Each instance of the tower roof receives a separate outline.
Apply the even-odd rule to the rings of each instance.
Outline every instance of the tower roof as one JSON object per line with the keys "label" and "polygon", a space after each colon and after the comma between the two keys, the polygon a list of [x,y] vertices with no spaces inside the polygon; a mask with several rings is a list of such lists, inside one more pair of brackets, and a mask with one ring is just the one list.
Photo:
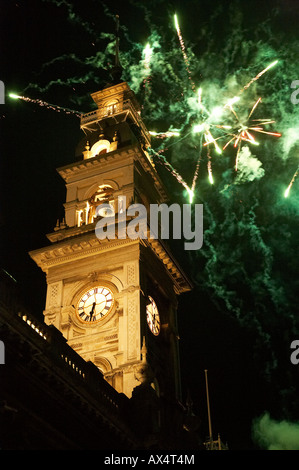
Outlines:
{"label": "tower roof", "polygon": [[122,80],[121,78],[123,69],[120,62],[119,53],[119,17],[117,14],[115,18],[116,19],[116,23],[115,42],[115,58],[113,67],[110,68],[109,72],[111,79],[111,83],[107,84],[106,87],[111,87],[109,86],[115,85],[123,81]]}

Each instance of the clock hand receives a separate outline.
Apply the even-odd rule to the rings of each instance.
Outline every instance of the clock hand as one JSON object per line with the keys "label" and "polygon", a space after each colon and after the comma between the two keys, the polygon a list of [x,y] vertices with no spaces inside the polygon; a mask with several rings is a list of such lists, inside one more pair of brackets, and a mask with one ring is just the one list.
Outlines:
{"label": "clock hand", "polygon": [[103,303],[107,302],[106,301],[105,299],[104,301],[102,301],[96,304],[96,303],[93,304],[97,306],[95,307],[97,307]]}
{"label": "clock hand", "polygon": [[95,303],[97,302],[93,302],[91,311],[90,312],[90,317],[91,319],[93,315],[95,310],[95,307],[101,304],[102,303],[106,302],[106,300],[105,300],[103,301],[102,301],[97,304]]}
{"label": "clock hand", "polygon": [[96,304],[96,302],[94,302],[92,306],[92,308],[90,312],[90,317],[94,316],[93,315]]}

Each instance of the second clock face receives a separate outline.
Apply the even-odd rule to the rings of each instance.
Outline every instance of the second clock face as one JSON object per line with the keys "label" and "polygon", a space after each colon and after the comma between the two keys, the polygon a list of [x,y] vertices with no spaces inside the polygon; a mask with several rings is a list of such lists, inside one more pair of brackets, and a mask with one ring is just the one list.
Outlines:
{"label": "second clock face", "polygon": [[109,288],[101,286],[97,286],[90,289],[83,294],[80,299],[77,306],[77,313],[81,321],[92,323],[96,323],[98,322],[111,311],[114,303],[114,300],[112,292]]}
{"label": "second clock face", "polygon": [[159,335],[160,329],[160,318],[157,306],[155,302],[152,297],[149,296],[149,301],[151,302],[147,305],[146,309],[147,321],[149,327],[151,331],[155,336]]}

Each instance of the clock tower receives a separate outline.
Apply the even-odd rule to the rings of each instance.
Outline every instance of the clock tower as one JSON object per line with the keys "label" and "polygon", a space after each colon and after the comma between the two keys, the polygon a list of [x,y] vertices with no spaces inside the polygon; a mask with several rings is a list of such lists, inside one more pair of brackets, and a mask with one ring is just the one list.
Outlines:
{"label": "clock tower", "polygon": [[[46,247],[30,252],[31,257],[46,275],[47,289],[44,317],[46,324],[55,326],[63,335],[70,346],[87,361],[94,363],[103,374],[105,379],[119,392],[131,397],[134,389],[145,381],[150,383],[158,395],[180,399],[180,385],[177,318],[177,296],[191,289],[190,283],[165,243],[162,239],[120,237],[99,239],[96,234],[97,223],[108,215],[101,209],[103,203],[107,204],[113,220],[117,222],[131,203],[141,203],[149,212],[150,204],[161,204],[167,202],[167,195],[148,151],[150,144],[150,135],[141,118],[141,110],[134,93],[126,82],[121,81],[116,66],[113,83],[90,95],[97,107],[94,111],[81,115],[81,128],[83,137],[77,148],[77,161],[57,169],[66,186],[65,217],[47,237],[51,243]],[[129,223],[130,217],[126,215],[125,223]]]}

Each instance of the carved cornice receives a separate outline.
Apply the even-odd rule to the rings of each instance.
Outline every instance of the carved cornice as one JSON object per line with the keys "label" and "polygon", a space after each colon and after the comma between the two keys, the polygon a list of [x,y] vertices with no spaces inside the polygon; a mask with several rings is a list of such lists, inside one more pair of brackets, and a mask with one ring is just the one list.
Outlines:
{"label": "carved cornice", "polygon": [[159,176],[146,154],[141,148],[140,146],[135,144],[130,146],[100,155],[96,157],[83,160],[58,168],[57,170],[60,175],[65,181],[67,183],[80,179],[91,170],[97,170],[102,171],[105,166],[117,160],[125,161],[125,159],[131,158],[138,161],[146,172],[150,172],[155,182],[158,191],[165,202],[168,198],[165,188]]}
{"label": "carved cornice", "polygon": [[97,238],[94,233],[87,233],[87,234],[69,239],[64,240],[53,245],[29,252],[31,257],[42,270],[46,272],[49,267],[78,259],[82,259],[100,252],[113,250],[125,245],[131,245],[138,244],[138,240],[133,240],[128,238],[111,240],[106,239],[102,240]]}
{"label": "carved cornice", "polygon": [[134,155],[138,150],[138,146],[129,146],[122,149],[118,149],[114,151],[103,154],[96,157],[83,160],[58,168],[57,170],[61,177],[68,183],[71,179],[75,179],[77,176],[82,178],[82,173],[91,169],[92,168],[98,168],[103,169],[104,165],[115,160],[119,158],[122,160],[127,157],[134,157]]}
{"label": "carved cornice", "polygon": [[97,103],[112,96],[122,94],[127,91],[132,91],[127,83],[128,82],[121,82],[121,83],[105,88],[102,90],[95,92],[91,94],[92,99]]}
{"label": "carved cornice", "polygon": [[32,251],[29,254],[39,267],[46,273],[50,267],[77,260],[83,259],[101,252],[113,250],[123,247],[141,244],[150,248],[163,263],[174,285],[175,291],[178,294],[192,290],[192,285],[179,265],[161,240],[157,239],[139,239],[133,240],[129,238],[123,239],[108,240],[108,239],[101,240],[96,237],[94,233],[89,232],[81,236],[63,240],[47,247]]}
{"label": "carved cornice", "polygon": [[145,246],[149,246],[156,255],[163,263],[174,285],[174,289],[176,294],[180,294],[192,290],[193,286],[191,282],[165,244],[159,239],[153,239],[149,238],[145,240],[142,240]]}

